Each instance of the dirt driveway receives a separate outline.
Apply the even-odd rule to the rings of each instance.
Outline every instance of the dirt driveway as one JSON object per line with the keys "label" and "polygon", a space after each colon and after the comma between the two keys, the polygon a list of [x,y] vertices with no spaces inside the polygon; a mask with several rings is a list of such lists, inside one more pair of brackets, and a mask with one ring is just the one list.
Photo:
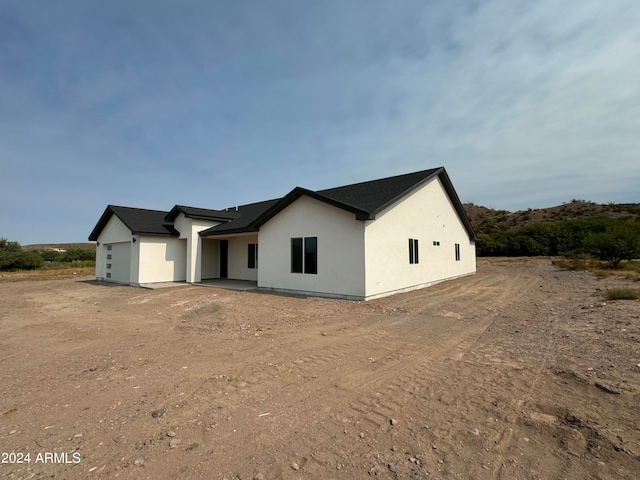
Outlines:
{"label": "dirt driveway", "polygon": [[639,478],[640,459],[640,301],[603,302],[603,291],[617,286],[639,287],[624,280],[560,270],[547,259],[480,259],[476,275],[368,303],[293,297],[192,286],[153,290],[95,284],[89,278],[0,283],[0,478],[237,479],[356,479],[373,477],[391,479],[604,479]]}

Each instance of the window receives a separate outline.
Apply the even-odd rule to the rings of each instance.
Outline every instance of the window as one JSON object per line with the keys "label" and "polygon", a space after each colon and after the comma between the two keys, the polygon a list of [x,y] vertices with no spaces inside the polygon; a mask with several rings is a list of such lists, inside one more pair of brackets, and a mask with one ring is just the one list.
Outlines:
{"label": "window", "polygon": [[419,259],[418,240],[416,239],[409,239],[409,263],[412,264],[417,264],[419,263]]}
{"label": "window", "polygon": [[107,259],[110,260],[112,259],[112,255],[111,254],[107,254]]}
{"label": "window", "polygon": [[304,254],[304,273],[309,274],[317,274],[317,237],[308,237],[304,239],[304,245],[305,249]]}
{"label": "window", "polygon": [[291,272],[294,273],[317,274],[317,237],[298,237],[291,239]]}
{"label": "window", "polygon": [[302,250],[303,238],[291,238],[291,273],[303,273],[303,248]]}
{"label": "window", "polygon": [[107,269],[111,269],[111,263],[107,263],[106,266]]}
{"label": "window", "polygon": [[461,258],[460,253],[460,244],[455,243],[455,259],[456,261],[460,261]]}
{"label": "window", "polygon": [[107,272],[106,274],[106,278],[111,278],[111,273]]}
{"label": "window", "polygon": [[257,268],[258,262],[258,244],[248,244],[248,267],[249,269],[253,269]]}
{"label": "window", "polygon": [[440,246],[440,242],[438,241],[433,241],[433,245],[436,246]]}
{"label": "window", "polygon": [[112,245],[108,245],[107,248],[108,251],[111,251],[112,249]]}

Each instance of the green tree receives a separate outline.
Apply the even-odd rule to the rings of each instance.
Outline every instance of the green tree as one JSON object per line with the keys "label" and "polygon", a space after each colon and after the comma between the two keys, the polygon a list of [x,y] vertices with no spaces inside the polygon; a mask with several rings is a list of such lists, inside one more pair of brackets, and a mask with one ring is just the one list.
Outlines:
{"label": "green tree", "polygon": [[0,238],[0,270],[7,270],[16,268],[15,265],[22,251],[22,249],[18,242],[14,242],[10,241],[5,238]]}
{"label": "green tree", "polygon": [[41,255],[36,251],[22,251],[16,260],[15,264],[15,268],[27,270],[30,270],[39,268],[43,265],[44,261]]}
{"label": "green tree", "polygon": [[63,254],[60,252],[53,250],[43,250],[39,252],[45,262],[54,262],[61,261]]}
{"label": "green tree", "polygon": [[635,258],[640,255],[640,226],[629,223],[610,223],[604,231],[594,232],[590,233],[585,239],[584,244],[585,250],[600,259],[606,261],[614,268],[618,266],[621,261]]}
{"label": "green tree", "polygon": [[62,253],[61,261],[69,262],[78,261],[82,261],[95,260],[96,256],[95,250],[81,249],[68,249],[63,255]]}

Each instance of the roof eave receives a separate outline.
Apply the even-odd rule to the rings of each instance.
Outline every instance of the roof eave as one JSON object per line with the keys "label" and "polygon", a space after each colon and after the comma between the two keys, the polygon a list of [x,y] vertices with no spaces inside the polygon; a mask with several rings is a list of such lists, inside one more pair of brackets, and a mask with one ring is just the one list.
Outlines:
{"label": "roof eave", "polygon": [[256,227],[250,226],[248,227],[240,227],[231,229],[227,229],[220,231],[208,231],[212,229],[204,230],[198,233],[202,237],[225,236],[232,234],[258,232],[260,228]]}
{"label": "roof eave", "polygon": [[477,241],[477,235],[467,216],[462,204],[444,167],[439,167],[434,172],[423,179],[388,202],[376,209],[371,215],[370,220],[374,220],[377,215],[411,193],[422,187],[436,177],[439,177],[452,203],[468,234],[470,240]]}
{"label": "roof eave", "polygon": [[184,206],[179,205],[175,205],[169,213],[165,217],[165,221],[170,222],[174,222],[178,215],[181,213],[187,218],[203,220],[220,221],[227,222],[233,219],[232,218],[220,216],[210,215],[201,215],[187,212]]}
{"label": "roof eave", "polygon": [[389,201],[377,208],[375,211],[371,212],[371,219],[375,219],[377,215],[383,211],[411,193],[417,190],[423,186],[441,173],[445,169],[442,167],[440,167],[431,174],[424,178]]}
{"label": "roof eave", "polygon": [[179,232],[159,232],[137,231],[132,231],[132,235],[138,235],[159,236],[164,236],[177,237],[179,236]]}
{"label": "roof eave", "polygon": [[357,220],[365,220],[370,218],[370,213],[347,204],[337,201],[318,193],[301,187],[296,187],[279,201],[254,220],[251,225],[258,228],[264,224],[298,199],[303,196],[308,197],[352,213],[355,215]]}
{"label": "roof eave", "polygon": [[476,241],[478,238],[474,229],[469,219],[450,179],[444,168],[443,167],[441,174],[441,180],[451,200],[458,215],[466,229],[470,240]]}
{"label": "roof eave", "polygon": [[108,205],[95,226],[88,238],[89,241],[96,241],[102,231],[111,217],[111,216],[115,214],[112,209],[112,205]]}

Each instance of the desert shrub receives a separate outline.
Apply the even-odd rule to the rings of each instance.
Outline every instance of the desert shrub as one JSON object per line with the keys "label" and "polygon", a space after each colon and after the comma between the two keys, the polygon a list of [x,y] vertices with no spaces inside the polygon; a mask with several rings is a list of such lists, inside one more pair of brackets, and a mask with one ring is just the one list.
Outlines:
{"label": "desert shrub", "polygon": [[43,265],[43,260],[39,253],[34,251],[24,251],[18,242],[13,242],[1,237],[0,242],[0,270],[33,269],[38,268]]}
{"label": "desert shrub", "polygon": [[617,266],[621,260],[634,258],[640,255],[640,222],[605,218],[592,218],[571,220],[560,222],[540,222],[512,231],[498,231],[478,234],[477,252],[479,256],[527,256],[548,255],[579,256],[590,254],[611,264]]}
{"label": "desert shrub", "polygon": [[0,238],[0,270],[6,270],[13,269],[14,265],[18,258],[22,250],[22,249],[18,242],[12,242],[4,238]]}
{"label": "desert shrub", "polygon": [[13,268],[24,270],[31,270],[39,268],[45,263],[41,255],[36,251],[22,251],[16,260]]}
{"label": "desert shrub", "polygon": [[56,251],[52,250],[43,250],[39,252],[45,262],[58,262],[62,260],[63,253],[61,252]]}
{"label": "desert shrub", "polygon": [[67,262],[89,261],[96,259],[96,254],[95,250],[81,249],[70,249],[62,254],[60,261]]}
{"label": "desert shrub", "polygon": [[621,222],[617,223],[612,223],[606,227],[604,231],[591,232],[584,240],[584,249],[596,257],[607,262],[616,269],[622,260],[627,260],[635,258],[640,254],[640,228],[628,222]]}
{"label": "desert shrub", "polygon": [[638,292],[634,290],[630,289],[613,289],[607,291],[605,296],[607,300],[618,300],[622,299],[629,300],[635,300],[639,298]]}

